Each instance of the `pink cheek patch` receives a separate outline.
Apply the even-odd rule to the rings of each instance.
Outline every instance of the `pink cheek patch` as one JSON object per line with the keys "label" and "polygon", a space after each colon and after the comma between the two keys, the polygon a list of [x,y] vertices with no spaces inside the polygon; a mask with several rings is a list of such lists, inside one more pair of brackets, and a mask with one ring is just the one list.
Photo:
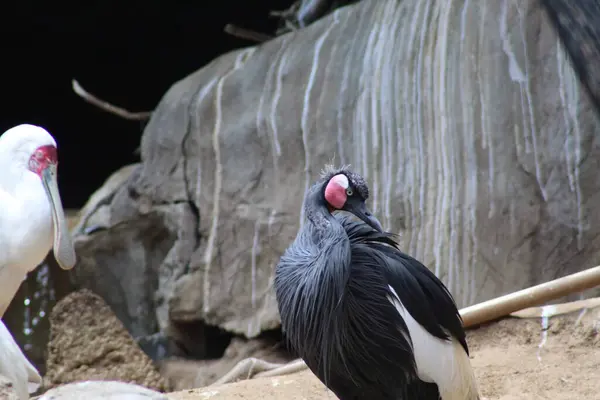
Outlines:
{"label": "pink cheek patch", "polygon": [[331,180],[326,187],[324,196],[326,200],[330,205],[336,209],[340,209],[343,208],[347,198],[346,194],[345,189],[335,182],[336,181]]}

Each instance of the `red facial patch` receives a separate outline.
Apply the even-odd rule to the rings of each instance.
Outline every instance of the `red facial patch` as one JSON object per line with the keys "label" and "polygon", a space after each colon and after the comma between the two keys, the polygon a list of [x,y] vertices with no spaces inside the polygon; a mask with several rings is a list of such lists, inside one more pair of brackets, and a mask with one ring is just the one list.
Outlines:
{"label": "red facial patch", "polygon": [[[335,178],[338,176],[334,176],[328,183],[325,189],[324,197],[328,204],[335,209],[342,209],[347,199],[346,187],[342,186],[341,180]],[[347,177],[346,180],[347,183]]]}
{"label": "red facial patch", "polygon": [[52,164],[57,165],[57,150],[55,146],[48,145],[38,147],[35,151],[31,156],[29,162],[29,169],[33,172],[41,176],[42,171]]}

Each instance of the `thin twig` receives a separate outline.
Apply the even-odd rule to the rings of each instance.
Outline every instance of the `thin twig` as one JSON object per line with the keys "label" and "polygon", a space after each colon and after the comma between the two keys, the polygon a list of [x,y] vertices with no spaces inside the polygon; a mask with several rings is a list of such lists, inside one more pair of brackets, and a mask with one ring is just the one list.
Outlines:
{"label": "thin twig", "polygon": [[254,375],[255,378],[266,377],[271,377],[287,375],[299,372],[304,370],[308,368],[304,361],[301,359],[297,359],[288,363],[277,368],[266,370],[259,372]]}
{"label": "thin twig", "polygon": [[273,38],[272,36],[254,31],[244,28],[239,27],[232,24],[228,24],[224,27],[224,31],[227,33],[242,39],[253,41],[261,43],[269,40]]}
{"label": "thin twig", "polygon": [[88,92],[74,79],[72,81],[72,88],[75,93],[89,103],[105,111],[125,119],[132,120],[146,120],[150,118],[153,112],[132,112],[120,107],[115,106],[107,102],[100,99],[94,95]]}
{"label": "thin twig", "polygon": [[288,9],[282,10],[271,10],[269,13],[269,17],[277,18],[282,22],[284,26],[279,28],[276,32],[276,36],[282,35],[291,31],[295,31],[299,29],[297,17],[297,14],[300,9],[301,1],[295,1]]}
{"label": "thin twig", "polygon": [[[261,359],[251,357],[242,360],[235,365],[234,368],[221,378],[214,382],[209,386],[215,386],[233,382],[240,380],[248,379],[252,378],[258,373],[275,370],[278,370],[286,366],[286,364],[271,363]],[[299,370],[305,369],[304,367]],[[300,359],[299,361],[303,363]]]}
{"label": "thin twig", "polygon": [[269,12],[269,16],[272,17],[283,18],[287,18],[294,17],[299,10],[301,5],[301,1],[297,1],[291,5],[288,9],[280,10],[272,10]]}

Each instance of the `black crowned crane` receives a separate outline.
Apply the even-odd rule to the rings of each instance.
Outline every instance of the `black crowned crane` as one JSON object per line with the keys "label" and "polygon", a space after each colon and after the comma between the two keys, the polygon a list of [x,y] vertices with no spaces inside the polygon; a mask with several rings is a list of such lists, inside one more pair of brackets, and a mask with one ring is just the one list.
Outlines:
{"label": "black crowned crane", "polygon": [[[477,384],[470,362],[462,321],[452,296],[440,280],[419,261],[401,252],[391,233],[384,232],[380,223],[368,210],[365,203],[369,196],[368,187],[362,177],[346,168],[327,168],[322,177],[308,192],[304,204],[306,222],[280,260],[275,273],[275,289],[284,333],[293,348],[317,377],[342,400],[479,400]],[[350,215],[335,210],[346,211],[362,221],[357,220]]]}
{"label": "black crowned crane", "polygon": [[[38,266],[44,260],[51,248],[59,265],[65,270],[73,267],[76,259],[72,242],[68,232],[57,184],[57,152],[55,139],[44,129],[33,125],[23,124],[10,129],[0,136],[0,317],[1,319],[27,274]],[[28,398],[28,392],[34,391],[41,382],[41,376],[23,354],[4,324],[0,320],[0,374],[10,378],[21,400]]]}

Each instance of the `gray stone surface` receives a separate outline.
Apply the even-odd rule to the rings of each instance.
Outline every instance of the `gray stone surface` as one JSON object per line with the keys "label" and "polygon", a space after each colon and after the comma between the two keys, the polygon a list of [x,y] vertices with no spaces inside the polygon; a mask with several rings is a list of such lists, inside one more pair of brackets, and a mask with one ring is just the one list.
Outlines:
{"label": "gray stone surface", "polygon": [[87,399],[92,400],[96,399],[111,400],[167,400],[167,396],[160,393],[138,385],[130,383],[115,381],[83,381],[68,384],[51,389],[44,393],[38,400],[74,400]]}
{"label": "gray stone surface", "polygon": [[77,234],[78,284],[93,286],[116,309],[126,310],[121,318],[135,335],[154,333],[154,315],[161,330],[177,329],[178,324],[200,321],[251,337],[279,325],[271,278],[278,258],[300,227],[302,196],[326,162],[349,163],[367,178],[372,190],[371,205],[387,229],[399,233],[404,251],[422,260],[446,283],[462,307],[595,265],[598,259],[600,218],[598,121],[549,20],[537,1],[475,1],[365,0],[336,12],[302,29],[260,45],[228,53],[173,85],[162,99],[145,130],[141,145],[142,161],[111,197],[105,218],[107,229],[91,235]]}

